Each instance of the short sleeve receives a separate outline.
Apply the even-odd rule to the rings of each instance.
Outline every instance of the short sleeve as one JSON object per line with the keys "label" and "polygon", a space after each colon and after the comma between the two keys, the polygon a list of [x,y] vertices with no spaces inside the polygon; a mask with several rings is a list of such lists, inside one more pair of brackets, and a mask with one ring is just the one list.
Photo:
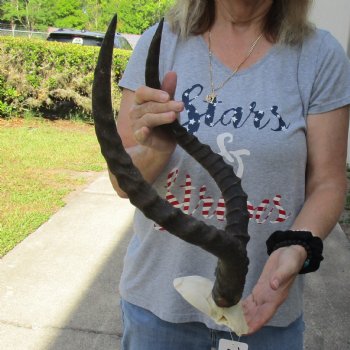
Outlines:
{"label": "short sleeve", "polygon": [[119,82],[119,87],[128,89],[134,91],[140,86],[145,84],[145,65],[149,47],[157,26],[153,26],[144,32],[140,38],[130,58],[126,68],[120,81]]}
{"label": "short sleeve", "polygon": [[314,80],[311,88],[311,92],[308,107],[308,114],[315,114],[327,112],[344,106],[350,104],[350,62],[344,50],[334,37],[329,32],[325,32],[319,46],[315,63]]}

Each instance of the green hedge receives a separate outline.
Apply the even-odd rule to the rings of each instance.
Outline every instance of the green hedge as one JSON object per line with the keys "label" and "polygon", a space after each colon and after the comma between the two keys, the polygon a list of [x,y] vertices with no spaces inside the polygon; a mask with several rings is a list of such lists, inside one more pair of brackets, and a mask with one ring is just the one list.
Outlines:
{"label": "green hedge", "polygon": [[[94,70],[97,60],[99,48],[93,47],[23,38],[4,37],[0,37],[0,117],[9,117],[13,115],[22,115],[27,111],[38,112],[51,117],[69,118],[74,115],[87,120],[91,119],[91,92]],[[120,97],[120,91],[117,84],[125,68],[131,52],[129,51],[114,49],[114,68],[112,74],[112,93],[116,110]]]}

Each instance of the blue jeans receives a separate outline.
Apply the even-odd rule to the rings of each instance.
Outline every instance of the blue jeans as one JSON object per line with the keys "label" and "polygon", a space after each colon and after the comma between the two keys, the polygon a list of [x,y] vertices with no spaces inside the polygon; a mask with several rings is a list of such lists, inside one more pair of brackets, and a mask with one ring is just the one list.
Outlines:
{"label": "blue jeans", "polygon": [[[223,338],[227,339],[231,339],[231,333],[209,329],[203,324],[194,322],[190,323],[170,323],[160,319],[149,311],[122,300],[121,305],[124,328],[123,336],[121,342],[121,350],[207,350],[218,349],[219,340]],[[275,327],[267,326],[252,335],[240,337],[240,341],[248,344],[250,350],[303,350],[303,343],[304,323],[302,316],[287,327]],[[233,340],[237,341],[238,337],[233,333]]]}

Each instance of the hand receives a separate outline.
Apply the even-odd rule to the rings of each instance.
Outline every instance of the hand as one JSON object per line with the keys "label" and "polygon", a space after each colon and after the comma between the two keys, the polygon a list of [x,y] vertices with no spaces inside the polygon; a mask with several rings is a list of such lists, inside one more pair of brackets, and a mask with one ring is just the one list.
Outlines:
{"label": "hand", "polygon": [[307,254],[304,247],[297,245],[287,247],[279,248],[271,254],[266,263],[262,273],[257,283],[252,292],[243,302],[243,307],[245,316],[249,329],[249,334],[254,333],[267,323],[273,316],[279,307],[287,298],[290,289],[296,277],[304,264]]}
{"label": "hand", "polygon": [[178,117],[178,113],[182,111],[184,107],[183,103],[179,101],[173,101],[177,80],[176,72],[168,72],[165,76],[162,86],[162,90],[158,90],[143,86],[136,90],[135,95],[135,103],[130,112],[131,127],[133,131],[135,140],[140,144],[156,150],[159,152],[170,153],[174,150],[176,143],[169,135],[158,129],[156,127],[163,124],[171,123]]}

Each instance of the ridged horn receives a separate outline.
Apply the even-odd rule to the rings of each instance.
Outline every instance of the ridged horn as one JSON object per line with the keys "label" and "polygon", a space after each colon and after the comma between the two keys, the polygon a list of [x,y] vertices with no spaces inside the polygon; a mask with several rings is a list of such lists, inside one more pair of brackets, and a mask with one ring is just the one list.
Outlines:
{"label": "ridged horn", "polygon": [[[130,157],[123,147],[115,123],[111,98],[111,68],[113,53],[113,44],[117,20],[116,15],[111,22],[101,48],[95,72],[92,95],[92,105],[96,134],[103,154],[110,170],[117,179],[119,186],[128,196],[131,203],[138,208],[149,218],[164,228],[172,234],[187,242],[198,246],[218,257],[215,285],[212,292],[214,300],[218,306],[227,307],[237,304],[242,295],[249,262],[246,251],[246,247],[249,237],[247,229],[248,225],[247,196],[241,186],[241,181],[234,173],[233,169],[224,162],[223,158],[212,151],[209,146],[203,144],[176,121],[172,123],[162,127],[173,134],[179,145],[203,166],[215,180],[223,196],[226,207],[226,226],[224,231],[216,228],[185,214],[160,197],[152,187],[143,178],[138,169],[134,166]],[[159,54],[163,21],[161,21],[157,29],[149,49],[146,66],[145,79],[147,85],[153,88],[160,88],[159,74]]]}

